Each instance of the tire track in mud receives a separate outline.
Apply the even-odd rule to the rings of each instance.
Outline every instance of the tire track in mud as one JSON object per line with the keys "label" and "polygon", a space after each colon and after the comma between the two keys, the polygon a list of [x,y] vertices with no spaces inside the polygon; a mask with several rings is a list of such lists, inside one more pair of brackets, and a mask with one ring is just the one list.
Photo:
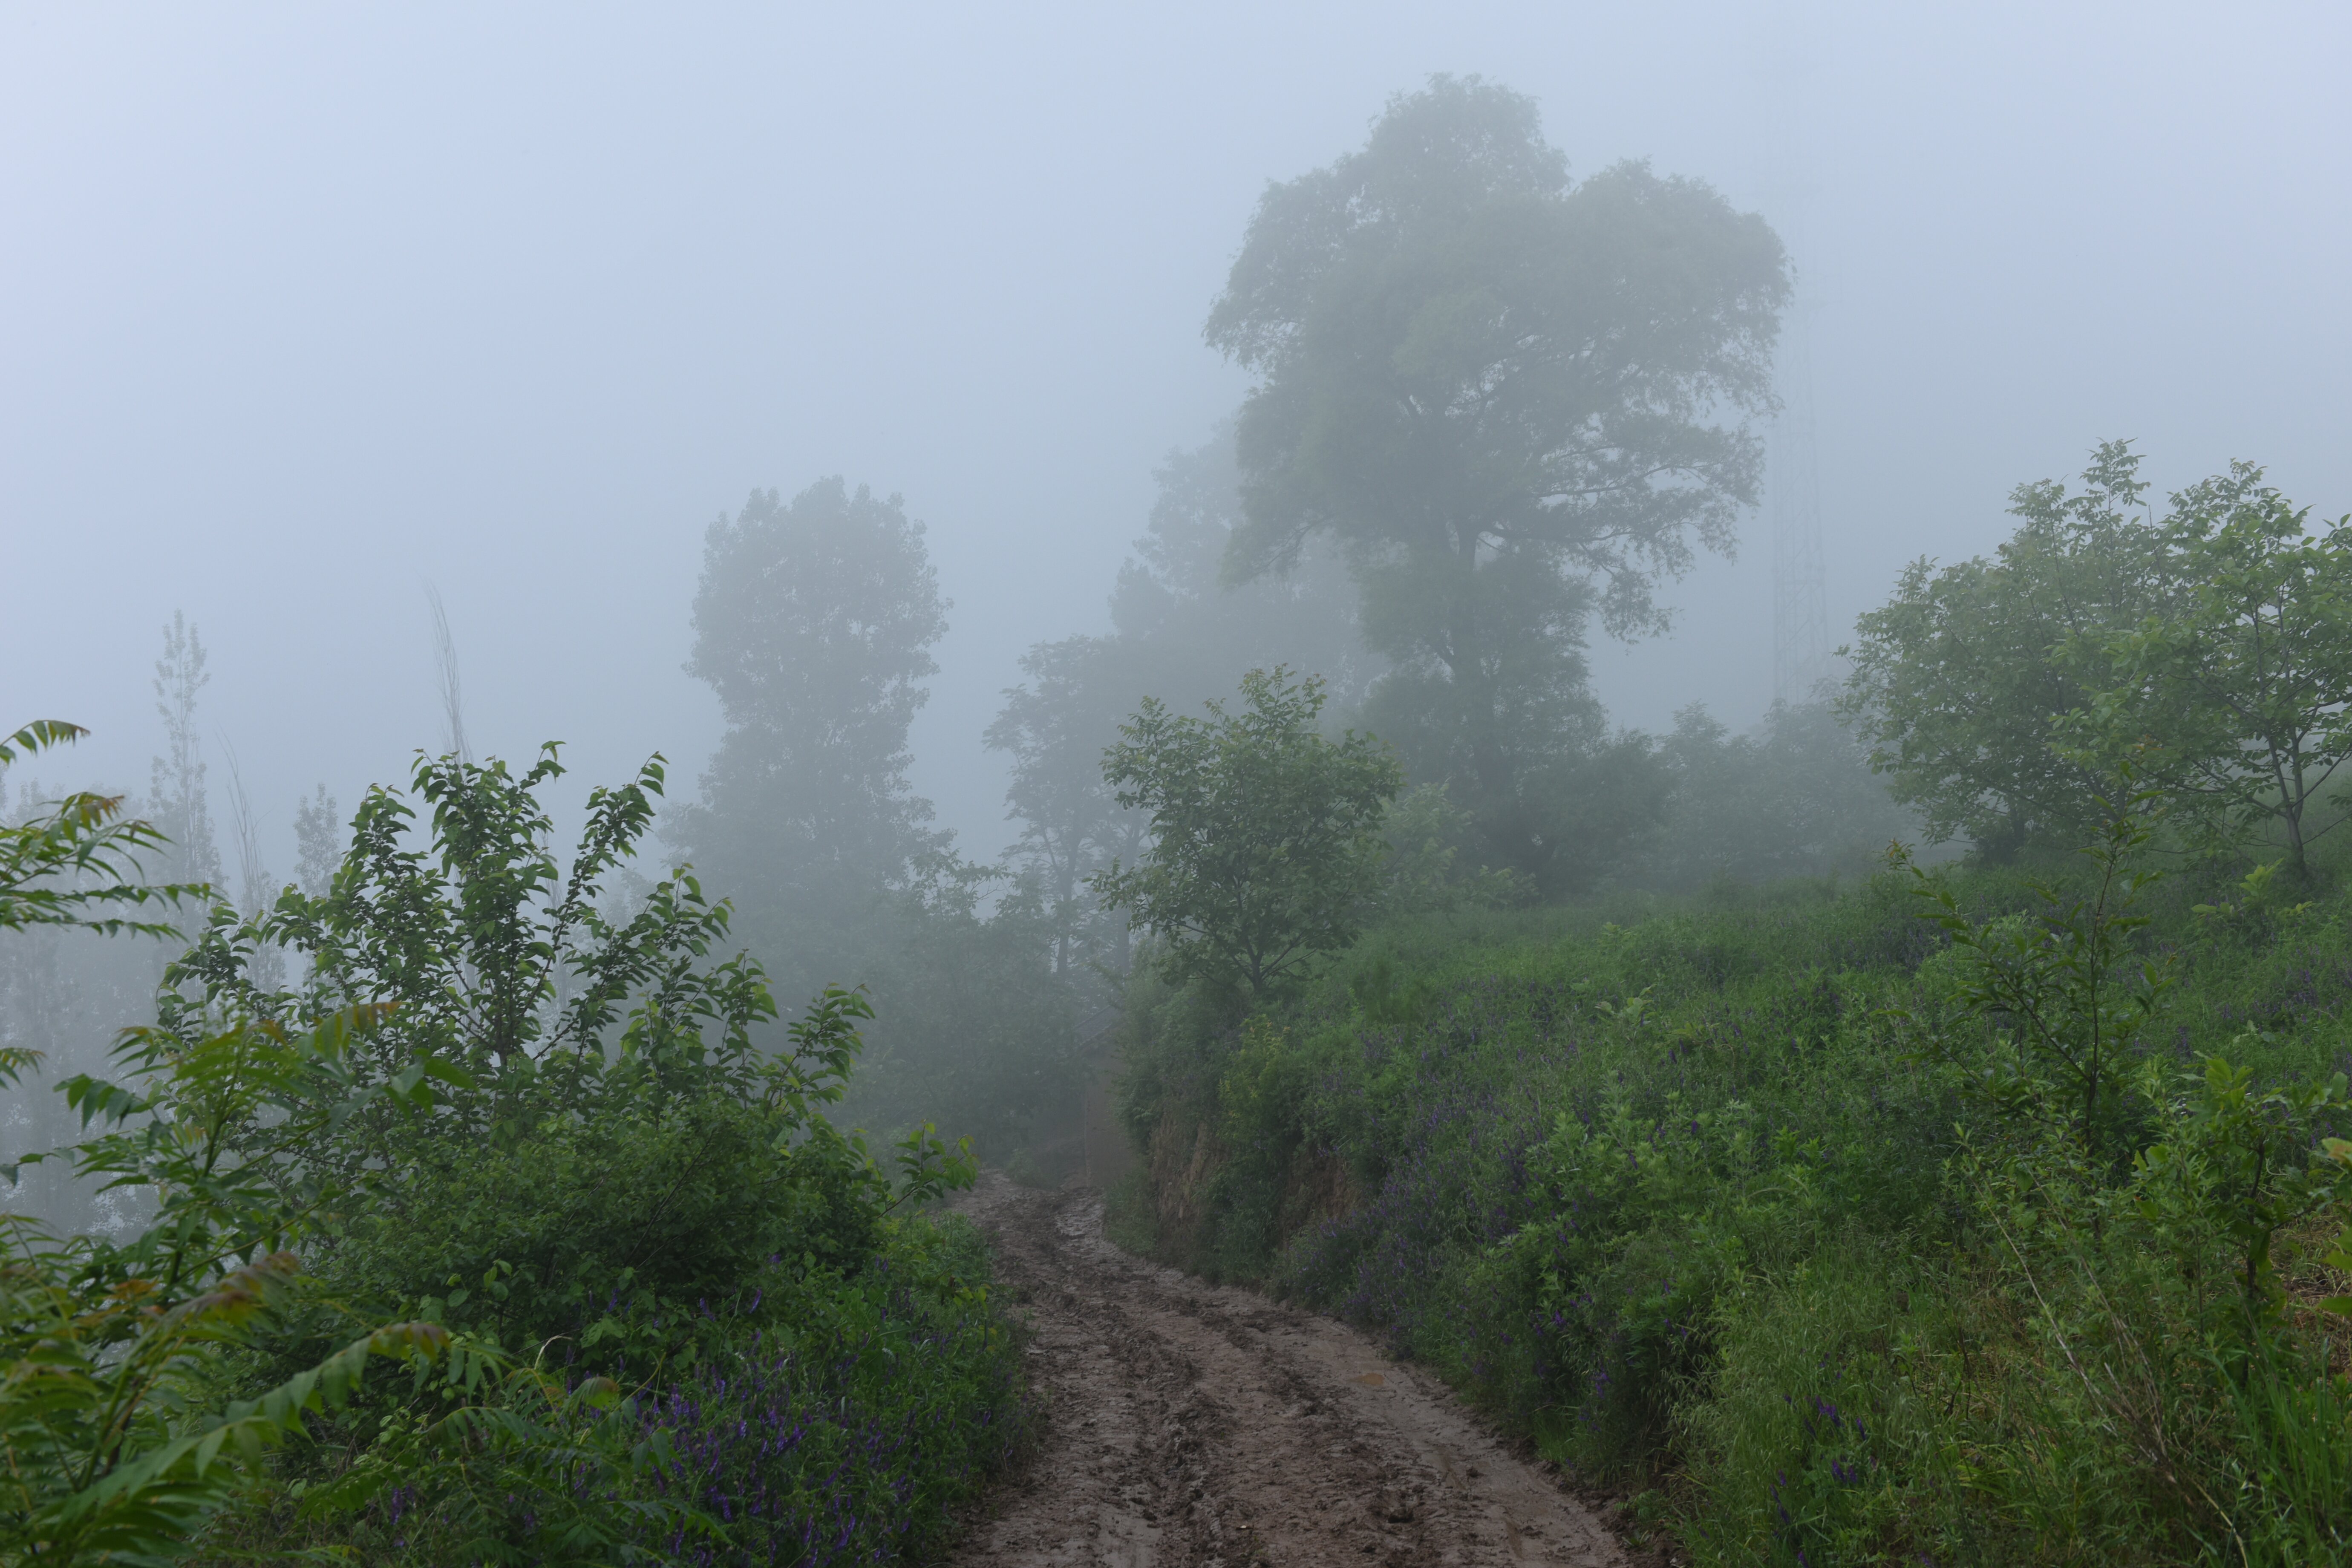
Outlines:
{"label": "tire track in mud", "polygon": [[1025,1308],[1034,1333],[1027,1352],[1043,1425],[1038,1450],[986,1503],[949,1561],[961,1568],[1318,1568],[1443,1564],[1627,1568],[1633,1562],[1594,1514],[1491,1434],[1427,1373],[1392,1362],[1361,1333],[1243,1289],[1218,1287],[1129,1256],[1103,1239],[1101,1195],[1081,1188],[1051,1193],[1022,1188],[992,1172],[959,1205],[995,1242],[1000,1290]]}

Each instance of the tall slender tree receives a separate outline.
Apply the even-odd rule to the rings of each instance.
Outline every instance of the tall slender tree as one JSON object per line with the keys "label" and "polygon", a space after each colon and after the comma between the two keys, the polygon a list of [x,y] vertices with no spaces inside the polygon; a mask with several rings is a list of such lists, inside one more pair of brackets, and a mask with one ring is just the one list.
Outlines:
{"label": "tall slender tree", "polygon": [[168,866],[157,879],[169,882],[222,884],[223,869],[208,805],[207,769],[195,718],[199,694],[211,679],[205,668],[207,656],[195,626],[176,610],[170,625],[163,628],[163,653],[155,665],[153,685],[157,711],[164,725],[165,752],[153,758],[151,770],[152,822],[169,841]]}
{"label": "tall slender tree", "polygon": [[446,607],[437,588],[428,585],[426,591],[433,619],[436,670],[436,692],[444,710],[446,753],[469,763],[472,758],[464,723],[461,678],[454,637]]}
{"label": "tall slender tree", "polygon": [[[235,905],[238,914],[247,921],[258,920],[282,889],[276,885],[266,863],[260,819],[243,780],[236,750],[224,736],[222,744],[228,769],[229,821],[236,859],[237,880]],[[286,973],[286,952],[280,944],[265,939],[257,943],[250,963],[258,982],[272,989],[283,984]]]}
{"label": "tall slender tree", "polygon": [[962,861],[908,780],[909,723],[923,705],[947,612],[919,523],[899,500],[824,479],[786,501],[766,490],[709,530],[689,668],[718,693],[728,728],[701,781],[701,802],[675,817],[668,831],[706,884],[738,905],[742,932],[788,1000],[831,983],[869,986],[875,1010],[858,1080],[839,1112],[854,1123],[880,1129],[934,1121],[1003,1159],[1020,1146],[1039,1107],[1070,1089],[1072,999],[1051,969],[1050,940],[1021,889],[984,909],[989,872]]}
{"label": "tall slender tree", "polygon": [[1144,826],[1139,814],[1119,806],[1101,773],[1101,757],[1125,715],[1120,699],[1127,682],[1117,679],[1122,650],[1113,638],[1081,636],[1035,646],[1020,661],[1024,682],[1005,691],[1003,707],[984,733],[987,745],[1009,753],[1013,773],[1006,794],[1009,816],[1021,824],[1021,834],[1009,857],[1036,886],[1054,931],[1055,973],[1064,975],[1088,958],[1099,956],[1123,968],[1127,953],[1126,925],[1098,919],[1099,905],[1086,879],[1116,857],[1136,853]]}
{"label": "tall slender tree", "polygon": [[902,502],[830,478],[783,501],[775,491],[754,492],[734,519],[721,518],[708,531],[688,671],[711,684],[728,727],[701,782],[702,802],[678,814],[668,831],[705,875],[719,876],[744,910],[749,932],[794,983],[844,977],[801,968],[838,969],[861,952],[887,894],[908,887],[947,853],[947,836],[929,827],[933,808],[908,785],[908,726],[929,695],[922,682],[938,668],[929,650],[946,629],[946,609],[919,522],[908,518]]}
{"label": "tall slender tree", "polygon": [[342,861],[349,837],[339,815],[336,800],[323,782],[319,784],[311,798],[297,800],[294,821],[298,854],[296,880],[305,894],[313,898],[324,898],[331,885],[333,875]]}

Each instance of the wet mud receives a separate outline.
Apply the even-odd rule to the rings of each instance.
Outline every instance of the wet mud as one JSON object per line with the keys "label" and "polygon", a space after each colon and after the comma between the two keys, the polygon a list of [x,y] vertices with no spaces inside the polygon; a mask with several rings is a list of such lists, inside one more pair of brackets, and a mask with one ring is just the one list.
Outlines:
{"label": "wet mud", "polygon": [[1545,1467],[1513,1450],[1424,1371],[1391,1361],[1371,1340],[1347,1327],[1240,1289],[1217,1287],[1125,1254],[1103,1238],[1100,1194],[1079,1187],[1053,1193],[1021,1187],[992,1173],[960,1205],[995,1239],[1000,1287],[1033,1328],[1027,1352],[1043,1419],[1037,1449],[983,1504],[949,1561],[960,1568],[1035,1568],[1069,1564],[1149,1568],[1310,1568],[1434,1564],[1638,1568],[1612,1532]]}

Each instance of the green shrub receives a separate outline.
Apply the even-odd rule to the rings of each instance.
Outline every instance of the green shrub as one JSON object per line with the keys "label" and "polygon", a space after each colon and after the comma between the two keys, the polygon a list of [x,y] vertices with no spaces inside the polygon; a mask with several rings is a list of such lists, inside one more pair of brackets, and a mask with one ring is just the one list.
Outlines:
{"label": "green shrub", "polygon": [[[0,1527],[9,1561],[211,1561],[825,1563],[927,1549],[1025,1427],[1016,1345],[988,1296],[985,1255],[969,1226],[919,1214],[972,1166],[924,1127],[898,1144],[894,1173],[825,1120],[857,1058],[864,997],[832,988],[773,1040],[774,1006],[756,964],[713,958],[729,920],[682,869],[627,913],[608,910],[600,886],[650,824],[659,759],[625,789],[593,793],[580,853],[559,867],[535,790],[558,773],[551,749],[520,779],[499,765],[420,761],[415,783],[429,821],[388,790],[370,792],[351,852],[323,897],[288,890],[258,919],[217,907],[201,940],[167,971],[156,1026],[126,1033],[112,1081],[81,1077],[61,1086],[97,1131],[68,1152],[84,1179],[155,1194],[154,1221],[131,1237],[52,1243],[23,1221],[0,1227],[7,1466]],[[146,837],[90,804],[0,842],[0,922],[112,924],[142,900],[16,898],[19,882],[62,868],[113,874]]]}
{"label": "green shrub", "polygon": [[[887,1219],[856,1269],[772,1268],[708,1337],[702,1353],[641,1378],[623,1368],[626,1397],[609,1383],[559,1371],[529,1399],[508,1398],[462,1422],[464,1444],[443,1441],[459,1392],[444,1384],[364,1404],[323,1423],[227,1516],[208,1543],[220,1561],[295,1561],[323,1552],[379,1563],[428,1565],[473,1560],[842,1563],[929,1552],[953,1529],[953,1510],[1024,1442],[1029,1424],[1018,1341],[989,1300],[987,1251],[977,1232],[957,1216]],[[604,1439],[640,1458],[634,1467],[604,1467],[554,1423],[577,1389],[613,1388]]]}
{"label": "green shrub", "polygon": [[434,1141],[415,1151],[409,1179],[326,1236],[318,1271],[350,1296],[406,1307],[528,1356],[548,1352],[558,1363],[606,1373],[625,1358],[641,1369],[711,1349],[697,1326],[731,1321],[775,1271],[854,1273],[877,1250],[891,1194],[827,1141],[779,1146],[773,1117],[732,1100],[716,1098],[602,1106],[593,1120],[554,1117],[530,1135],[488,1149],[463,1140]]}

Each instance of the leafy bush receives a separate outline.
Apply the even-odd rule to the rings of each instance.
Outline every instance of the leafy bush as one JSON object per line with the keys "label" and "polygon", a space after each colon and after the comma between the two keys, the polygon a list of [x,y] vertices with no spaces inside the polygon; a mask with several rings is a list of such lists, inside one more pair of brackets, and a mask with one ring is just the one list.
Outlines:
{"label": "leafy bush", "polygon": [[[895,1175],[822,1115],[842,1094],[870,1010],[858,994],[828,989],[771,1049],[760,1037],[776,1011],[755,964],[712,958],[729,918],[681,871],[628,912],[608,910],[602,886],[650,823],[660,760],[623,790],[594,792],[581,852],[559,867],[534,791],[559,772],[551,748],[530,772],[421,760],[415,788],[432,812],[421,845],[408,801],[377,789],[359,811],[352,849],[323,895],[288,890],[257,918],[217,908],[199,942],[167,971],[157,1026],[125,1032],[117,1080],[69,1079],[67,1096],[100,1131],[69,1152],[84,1178],[154,1194],[155,1221],[133,1238],[53,1244],[13,1221],[6,1253],[12,1528],[46,1561],[158,1561],[194,1550],[226,1560],[826,1562],[921,1547],[1024,1429],[1015,1348],[987,1297],[985,1260],[970,1231],[918,1212],[971,1169],[926,1128],[899,1144]],[[66,865],[32,828],[6,842],[25,866]],[[80,920],[90,906],[19,900],[0,908]],[[405,1376],[362,1378],[376,1354],[402,1359]],[[77,863],[105,869],[114,850],[100,837]],[[64,832],[109,832],[102,809]]]}
{"label": "leafy bush", "polygon": [[[25,1216],[0,1215],[0,1546],[9,1562],[144,1562],[168,1557],[227,1500],[243,1461],[304,1430],[305,1418],[348,1400],[376,1354],[425,1363],[443,1352],[449,1337],[435,1324],[379,1326],[241,1400],[207,1398],[201,1373],[219,1349],[247,1342],[299,1277],[299,1262],[276,1247],[287,1228],[247,1168],[222,1156],[258,1111],[299,1117],[284,1090],[374,1016],[362,1010],[331,1016],[301,1040],[248,1024],[159,1053],[151,1036],[133,1034],[122,1053],[146,1069],[144,1096],[78,1078],[64,1087],[89,1116],[142,1117],[143,1135],[101,1134],[74,1152],[84,1173],[122,1179],[133,1173],[158,1189],[157,1213],[128,1243],[53,1238]],[[203,897],[202,886],[146,887],[133,880],[141,856],[163,842],[152,826],[121,819],[120,800],[83,794],[24,824],[0,826],[0,931],[46,926],[168,935],[168,925],[133,918],[142,906]],[[27,726],[0,742],[0,765],[79,737],[79,728],[49,721]],[[39,1054],[15,1047],[0,1055],[0,1084],[14,1086]]]}
{"label": "leafy bush", "polygon": [[1108,907],[1126,909],[1132,925],[1157,934],[1156,961],[1171,977],[1263,1000],[1305,972],[1320,955],[1347,947],[1381,891],[1387,856],[1380,835],[1389,805],[1402,786],[1401,768],[1371,738],[1350,731],[1333,742],[1318,732],[1326,685],[1318,676],[1297,679],[1280,667],[1246,673],[1240,683],[1247,709],[1236,714],[1211,700],[1205,719],[1175,714],[1148,696],[1103,760],[1119,807],[1150,812],[1152,845],[1129,868],[1115,860],[1089,882]]}
{"label": "leafy bush", "polygon": [[709,1358],[644,1409],[646,1426],[667,1435],[677,1459],[656,1483],[723,1523],[737,1561],[850,1563],[915,1554],[950,1529],[951,1510],[1023,1440],[1027,1415],[1016,1346],[1003,1319],[988,1306],[986,1251],[974,1229],[957,1221],[903,1228],[868,1270],[803,1293],[724,1356]]}

